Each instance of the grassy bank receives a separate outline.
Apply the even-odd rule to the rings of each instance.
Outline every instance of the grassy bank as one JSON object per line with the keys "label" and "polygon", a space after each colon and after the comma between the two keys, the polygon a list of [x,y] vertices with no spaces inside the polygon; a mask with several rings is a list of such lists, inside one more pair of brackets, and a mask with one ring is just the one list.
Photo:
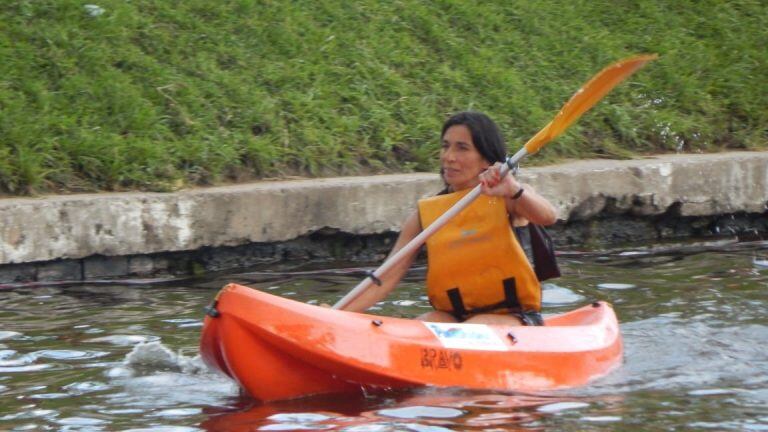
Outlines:
{"label": "grassy bank", "polygon": [[394,2],[269,1],[61,0],[19,0],[0,4],[0,191],[9,194],[103,190],[171,190],[183,186],[293,175],[330,175],[435,169],[439,126],[449,113],[469,109],[485,111],[500,123],[513,150],[551,119],[559,108],[584,81],[609,62],[634,53],[656,52],[662,57],[617,89],[530,164],[576,157],[610,157],[666,151],[716,151],[728,148],[767,148],[768,110],[767,8],[759,1],[683,1],[629,2],[597,1],[494,1],[475,5],[470,2],[405,0]]}

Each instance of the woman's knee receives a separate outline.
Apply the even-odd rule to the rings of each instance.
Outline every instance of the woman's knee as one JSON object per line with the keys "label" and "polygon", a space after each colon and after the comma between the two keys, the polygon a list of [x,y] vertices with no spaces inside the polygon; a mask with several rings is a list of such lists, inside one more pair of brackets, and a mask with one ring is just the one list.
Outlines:
{"label": "woman's knee", "polygon": [[446,312],[433,310],[435,311],[426,312],[415,319],[428,322],[436,322],[453,323],[458,322],[456,318],[452,315]]}
{"label": "woman's knee", "polygon": [[512,315],[494,314],[480,314],[471,317],[463,322],[467,323],[491,325],[520,326],[524,323],[518,318]]}

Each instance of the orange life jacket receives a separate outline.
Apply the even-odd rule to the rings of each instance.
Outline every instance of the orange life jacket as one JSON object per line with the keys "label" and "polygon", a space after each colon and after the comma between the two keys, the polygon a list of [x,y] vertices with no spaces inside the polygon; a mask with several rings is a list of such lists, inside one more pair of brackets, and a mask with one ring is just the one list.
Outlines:
{"label": "orange life jacket", "polygon": [[[538,280],[511,228],[503,198],[481,195],[427,240],[428,265],[427,290],[430,301],[435,309],[449,312],[460,318],[467,315],[504,309],[515,311],[541,311],[541,288]],[[466,194],[468,190],[422,199],[418,203],[421,228],[428,226]]]}

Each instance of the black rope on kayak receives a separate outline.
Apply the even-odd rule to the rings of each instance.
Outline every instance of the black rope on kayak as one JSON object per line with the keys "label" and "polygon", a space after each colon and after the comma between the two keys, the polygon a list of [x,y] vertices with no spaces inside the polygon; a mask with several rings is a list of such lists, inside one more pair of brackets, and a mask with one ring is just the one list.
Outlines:
{"label": "black rope on kayak", "polygon": [[382,286],[382,282],[379,278],[374,275],[374,272],[369,270],[366,273],[367,276],[370,277],[374,284],[379,285],[377,286]]}
{"label": "black rope on kayak", "polygon": [[218,305],[218,300],[214,300],[210,305],[203,308],[204,312],[208,315],[214,318],[216,318],[220,316],[220,312],[216,309],[217,303]]}
{"label": "black rope on kayak", "polygon": [[507,335],[513,345],[517,343],[518,341],[517,337],[510,331]]}

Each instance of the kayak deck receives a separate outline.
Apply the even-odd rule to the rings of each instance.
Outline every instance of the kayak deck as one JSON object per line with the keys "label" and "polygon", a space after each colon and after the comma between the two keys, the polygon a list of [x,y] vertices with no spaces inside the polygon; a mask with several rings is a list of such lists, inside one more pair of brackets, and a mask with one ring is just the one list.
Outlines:
{"label": "kayak deck", "polygon": [[201,339],[201,353],[206,363],[233,378],[254,398],[265,401],[295,398],[316,394],[365,391],[420,386],[461,387],[477,389],[532,391],[578,386],[607,373],[621,363],[623,347],[616,317],[610,305],[600,302],[563,314],[546,318],[544,327],[514,327],[467,324],[427,323],[415,320],[377,316],[318,307],[275,296],[236,284],[229,284],[216,296],[215,311],[206,316]]}

